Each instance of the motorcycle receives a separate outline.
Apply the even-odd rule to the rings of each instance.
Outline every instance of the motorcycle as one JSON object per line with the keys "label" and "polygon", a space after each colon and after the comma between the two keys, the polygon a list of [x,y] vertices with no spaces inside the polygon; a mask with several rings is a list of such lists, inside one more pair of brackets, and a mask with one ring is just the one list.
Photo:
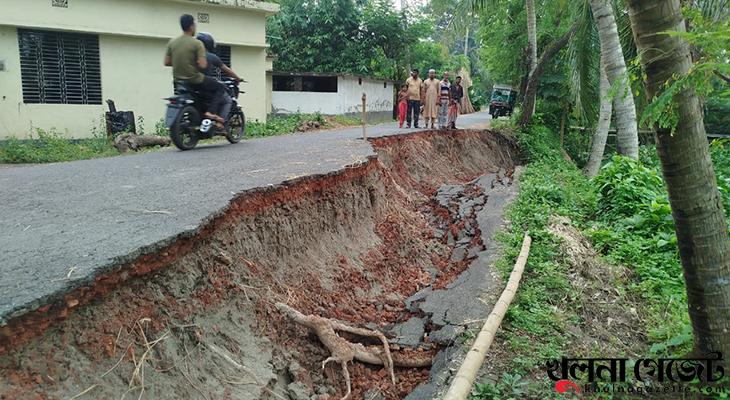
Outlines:
{"label": "motorcycle", "polygon": [[175,95],[167,98],[166,124],[170,131],[170,137],[175,146],[182,150],[190,150],[196,147],[199,140],[209,139],[215,136],[225,136],[228,141],[233,144],[238,143],[245,134],[245,115],[237,100],[240,93],[239,82],[231,79],[224,79],[222,82],[232,100],[232,105],[225,125],[222,129],[217,127],[213,121],[203,117],[207,108],[207,101],[203,94],[191,88],[183,81],[174,81]]}

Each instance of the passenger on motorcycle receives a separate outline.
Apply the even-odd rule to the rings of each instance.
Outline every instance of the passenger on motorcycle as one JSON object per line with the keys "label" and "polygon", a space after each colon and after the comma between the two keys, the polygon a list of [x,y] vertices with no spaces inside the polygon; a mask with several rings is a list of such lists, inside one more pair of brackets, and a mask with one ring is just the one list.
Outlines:
{"label": "passenger on motorcycle", "polygon": [[[197,39],[203,43],[206,50],[207,66],[203,73],[208,77],[217,78],[215,68],[219,68],[222,72],[224,74],[238,82],[242,80],[231,68],[224,63],[216,53],[217,48],[215,40],[213,36],[206,32],[201,32],[196,35]],[[230,114],[232,103],[232,99],[227,92],[224,95],[224,105],[220,115],[227,119]]]}
{"label": "passenger on motorcycle", "polygon": [[210,99],[205,117],[216,121],[222,127],[225,121],[221,116],[224,104],[225,86],[215,79],[205,75],[200,71],[208,69],[208,64],[205,47],[201,41],[195,39],[196,27],[193,15],[185,14],[180,17],[180,24],[183,31],[182,35],[170,41],[167,46],[164,65],[173,67],[173,79],[184,81],[193,89],[201,92]]}

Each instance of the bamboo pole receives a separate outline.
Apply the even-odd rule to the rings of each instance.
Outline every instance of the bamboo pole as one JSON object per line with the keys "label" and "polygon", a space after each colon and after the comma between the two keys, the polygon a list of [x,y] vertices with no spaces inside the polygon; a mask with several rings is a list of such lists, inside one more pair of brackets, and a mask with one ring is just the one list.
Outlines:
{"label": "bamboo pole", "polygon": [[487,352],[505,315],[507,310],[515,295],[519,285],[529,254],[532,238],[525,232],[521,251],[505,288],[477,337],[472,347],[467,354],[465,359],[453,380],[443,400],[464,400],[469,396],[477,374],[483,363]]}
{"label": "bamboo pole", "polygon": [[366,93],[363,93],[362,98],[362,124],[363,136],[363,140],[367,140],[366,124],[366,97],[367,99]]}

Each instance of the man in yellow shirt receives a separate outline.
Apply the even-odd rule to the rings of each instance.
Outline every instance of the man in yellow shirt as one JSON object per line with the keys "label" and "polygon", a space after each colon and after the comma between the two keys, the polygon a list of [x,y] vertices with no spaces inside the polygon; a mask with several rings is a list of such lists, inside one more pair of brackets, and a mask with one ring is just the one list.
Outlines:
{"label": "man in yellow shirt", "polygon": [[423,91],[423,81],[418,77],[419,73],[418,69],[413,69],[411,76],[407,79],[406,84],[408,88],[408,105],[406,117],[407,123],[407,128],[411,128],[411,123],[413,120],[415,128],[419,128],[419,121],[421,102]]}

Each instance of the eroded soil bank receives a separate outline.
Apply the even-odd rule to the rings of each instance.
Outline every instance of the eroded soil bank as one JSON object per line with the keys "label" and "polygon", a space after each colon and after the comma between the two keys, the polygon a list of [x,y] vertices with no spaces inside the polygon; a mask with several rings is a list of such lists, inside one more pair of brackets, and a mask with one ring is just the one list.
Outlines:
{"label": "eroded soil bank", "polygon": [[[286,319],[272,306],[280,301],[304,312],[386,331],[400,357],[431,358],[445,366],[444,349],[454,342],[466,324],[489,311],[477,298],[488,279],[482,281],[495,248],[489,239],[501,220],[501,208],[508,197],[516,162],[514,143],[497,133],[486,131],[458,131],[454,132],[429,132],[371,140],[379,155],[365,163],[325,176],[304,178],[276,187],[243,194],[193,239],[185,239],[158,254],[146,256],[83,291],[79,301],[44,308],[49,314],[13,321],[3,330],[5,350],[0,357],[0,399],[115,398],[286,399],[339,398],[344,392],[344,381],[336,365],[320,368],[328,352],[310,332]],[[353,399],[372,398],[402,399],[415,390],[430,394],[428,386],[438,380],[438,369],[396,369],[397,384],[393,387],[384,368],[355,363],[349,367],[353,382]],[[470,297],[483,306],[477,313],[469,303],[455,301]]]}

